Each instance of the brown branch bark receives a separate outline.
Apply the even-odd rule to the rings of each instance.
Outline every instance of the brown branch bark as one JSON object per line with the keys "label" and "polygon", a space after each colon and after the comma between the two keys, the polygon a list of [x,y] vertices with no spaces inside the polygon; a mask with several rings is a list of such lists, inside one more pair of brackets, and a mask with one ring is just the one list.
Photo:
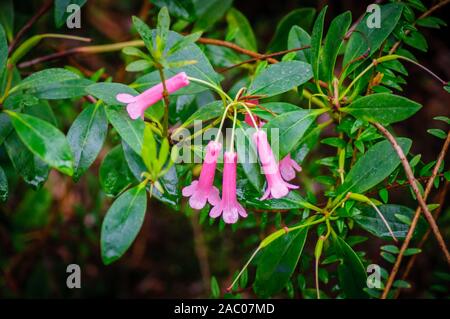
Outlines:
{"label": "brown branch bark", "polygon": [[8,55],[10,54],[24,34],[28,31],[37,20],[41,17],[51,8],[53,1],[51,0],[47,0],[41,7],[38,11],[19,31],[11,42],[8,48]]}
{"label": "brown branch bark", "polygon": [[406,175],[419,203],[419,207],[418,207],[404,242],[403,243],[387,282],[381,298],[386,299],[395,279],[395,277],[398,272],[404,254],[411,240],[421,212],[423,212],[438,243],[446,258],[447,263],[450,265],[450,255],[444,240],[433,217],[429,211],[425,201],[429,194],[433,185],[433,181],[438,172],[440,166],[447,151],[450,140],[450,131],[447,138],[434,169],[433,170],[432,178],[428,181],[423,198],[417,186],[417,182],[403,151],[391,133],[379,123],[372,123],[389,141],[394,148],[398,155],[404,168]]}

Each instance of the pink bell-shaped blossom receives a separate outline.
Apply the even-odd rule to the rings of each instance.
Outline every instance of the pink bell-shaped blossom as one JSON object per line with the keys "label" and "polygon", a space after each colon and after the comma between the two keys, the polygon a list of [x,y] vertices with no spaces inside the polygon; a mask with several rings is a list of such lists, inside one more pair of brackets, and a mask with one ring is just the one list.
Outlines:
{"label": "pink bell-shaped blossom", "polygon": [[253,134],[253,138],[256,145],[263,171],[266,177],[267,183],[267,188],[264,194],[261,199],[262,200],[269,198],[280,198],[285,196],[289,193],[290,189],[295,189],[299,187],[288,183],[283,180],[280,173],[279,168],[271,148],[268,142],[266,132],[259,130]]}
{"label": "pink bell-shaped blossom", "polygon": [[[159,83],[136,96],[124,93],[120,93],[116,95],[116,99],[120,102],[127,104],[127,111],[130,117],[134,120],[140,117],[144,118],[144,113],[147,108],[159,101],[163,98],[163,84]],[[188,85],[189,85],[189,80],[185,72],[181,72],[165,81],[166,88],[168,93],[170,94]]]}
{"label": "pink bell-shaped blossom", "polygon": [[217,218],[222,214],[223,219],[226,223],[231,224],[237,222],[239,216],[243,217],[247,217],[247,214],[245,210],[242,206],[237,200],[236,193],[236,184],[237,154],[234,152],[225,152],[224,155],[223,183],[222,188],[222,198],[220,202],[212,208],[209,214],[211,218]]}
{"label": "pink bell-shaped blossom", "polygon": [[193,209],[201,209],[205,206],[207,201],[212,205],[217,205],[220,201],[219,192],[217,188],[213,186],[215,172],[216,168],[217,160],[220,154],[222,146],[220,143],[214,141],[210,141],[207,146],[206,152],[207,151],[200,175],[199,180],[193,181],[190,185],[183,188],[182,191],[183,196],[190,197],[189,204]]}
{"label": "pink bell-shaped blossom", "polygon": [[289,154],[283,158],[279,163],[279,167],[280,173],[282,177],[285,181],[289,181],[295,178],[296,174],[296,171],[299,172],[302,170],[301,166],[294,160],[292,159],[290,154]]}

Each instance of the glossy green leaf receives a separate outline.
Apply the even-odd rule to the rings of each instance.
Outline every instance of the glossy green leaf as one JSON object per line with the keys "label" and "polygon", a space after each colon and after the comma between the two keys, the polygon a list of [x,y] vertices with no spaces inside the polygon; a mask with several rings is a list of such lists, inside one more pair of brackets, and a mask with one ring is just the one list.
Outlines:
{"label": "glossy green leaf", "polygon": [[132,17],[133,26],[135,27],[143,41],[148,50],[151,51],[154,49],[153,40],[153,34],[152,30],[148,27],[148,25],[139,18],[135,16]]}
{"label": "glossy green leaf", "polygon": [[352,16],[350,11],[346,11],[333,19],[328,30],[324,43],[323,50],[323,61],[321,66],[324,73],[322,79],[328,83],[331,83],[333,79],[336,60],[339,52],[344,42],[344,38],[351,23],[351,18]]}
{"label": "glossy green leaf", "polygon": [[233,0],[210,0],[206,1],[200,0],[192,0],[193,2],[196,14],[196,18],[193,30],[197,31],[201,30],[202,31],[210,29],[220,18],[222,18],[229,8],[231,7]]}
{"label": "glossy green leaf", "polygon": [[108,127],[108,123],[103,105],[98,104],[96,105],[90,105],[81,112],[79,116],[76,118],[68,132],[67,137],[70,146],[74,156],[74,173],[73,177],[76,182],[83,173],[87,170],[97,157],[102,147],[106,137]]}
{"label": "glossy green leaf", "polygon": [[103,263],[107,265],[117,260],[126,252],[133,242],[141,229],[144,219],[147,206],[147,196],[145,187],[139,185],[128,190],[117,198],[107,212],[102,224],[101,235],[101,252]]}
{"label": "glossy green leaf", "polygon": [[328,7],[326,5],[321,11],[317,17],[312,31],[311,38],[311,62],[314,79],[319,80],[319,70],[320,58],[322,39],[323,36],[324,22],[325,15]]}
{"label": "glossy green leaf", "polygon": [[248,90],[248,95],[262,95],[266,97],[283,93],[301,85],[311,79],[312,73],[310,65],[304,62],[298,61],[284,61],[286,62],[281,62],[271,65],[256,77]]}
{"label": "glossy green leaf", "polygon": [[11,89],[10,94],[18,90],[34,89],[37,90],[41,87],[45,87],[49,85],[70,80],[79,79],[79,75],[65,69],[59,68],[50,68],[34,73],[26,78],[21,82],[13,88]]}
{"label": "glossy green leaf", "polygon": [[226,19],[228,23],[229,33],[233,34],[233,38],[236,43],[240,46],[244,48],[248,49],[252,51],[257,51],[257,44],[256,39],[251,26],[249,22],[245,16],[238,10],[234,8],[232,8],[227,12]]}
{"label": "glossy green leaf", "polygon": [[4,71],[5,73],[8,54],[8,45],[5,32],[1,24],[0,25],[0,80],[3,76]]}
{"label": "glossy green leaf", "polygon": [[[3,27],[5,33],[8,40],[12,41],[14,30],[14,9],[13,0],[2,0],[0,3],[0,28]],[[1,34],[0,37],[1,39]]]}
{"label": "glossy green leaf", "polygon": [[358,119],[369,121],[379,122],[382,124],[389,124],[405,120],[413,115],[421,108],[420,104],[406,98],[388,93],[378,93],[362,97],[356,100],[347,107],[341,108],[341,111],[349,113]]}
{"label": "glossy green leaf", "polygon": [[[310,126],[314,123],[315,118],[315,114],[313,111],[300,109],[300,110],[282,114],[270,121],[263,127],[268,130],[268,135],[273,142],[279,142],[279,154],[275,154],[275,157],[282,158],[291,152],[295,146],[297,146]],[[278,128],[278,138],[276,141],[276,131]]]}
{"label": "glossy green leaf", "polygon": [[216,118],[220,116],[221,116],[224,111],[223,102],[221,101],[214,101],[204,106],[200,108],[186,120],[183,124],[184,127],[188,126],[192,124],[197,120],[201,121],[205,121]]}
{"label": "glossy green leaf", "polygon": [[[357,161],[345,177],[344,183],[337,189],[337,193],[345,194],[350,191],[356,193],[363,193],[379,183],[389,176],[401,162],[397,154],[389,141],[383,140],[373,146],[363,155]],[[397,141],[405,154],[408,154],[412,141],[406,138],[397,138]]]}
{"label": "glossy green leaf", "polygon": [[292,275],[296,267],[302,252],[308,233],[308,228],[302,228],[290,232],[278,238],[269,245],[263,249],[258,261],[255,281],[253,285],[253,289],[258,296],[262,298],[268,297],[282,290]]}
{"label": "glossy green leaf", "polygon": [[152,3],[160,8],[164,6],[168,8],[170,15],[173,16],[184,19],[184,20],[191,21],[195,15],[194,5],[192,0],[152,0]]}
{"label": "glossy green leaf", "polygon": [[338,277],[340,286],[347,298],[369,298],[363,289],[367,287],[367,274],[361,260],[349,245],[340,237],[335,237],[333,242],[336,254],[341,262],[338,266]]}
{"label": "glossy green leaf", "polygon": [[12,131],[13,128],[9,118],[5,113],[0,113],[0,145],[3,144],[4,141]]}
{"label": "glossy green leaf", "polygon": [[[284,197],[278,199],[274,199],[260,200],[261,196],[253,191],[251,192],[246,192],[244,197],[246,206],[252,207],[263,210],[296,210],[305,208],[304,204],[307,201],[300,195],[294,191],[290,191],[288,195]],[[261,192],[263,191],[261,188]]]}
{"label": "glossy green leaf", "polygon": [[141,154],[144,129],[145,125],[143,120],[139,118],[135,120],[131,119],[128,114],[124,107],[120,106],[112,105],[106,106],[106,111],[107,117],[109,121],[117,131],[123,140],[125,140],[130,146],[137,154]]}
{"label": "glossy green leaf", "polygon": [[49,167],[40,158],[36,156],[30,151],[28,149],[21,140],[14,130],[7,138],[4,143],[8,156],[10,159],[16,172],[23,177],[24,181],[35,189],[41,187],[48,177],[49,171]]}
{"label": "glossy green leaf", "polygon": [[265,121],[269,121],[273,119],[278,115],[285,113],[296,111],[300,110],[299,106],[290,103],[282,102],[270,102],[266,103],[261,103],[260,106],[253,109],[252,112],[259,117]]}
{"label": "glossy green leaf", "polygon": [[[343,65],[347,65],[352,61],[364,54],[368,52],[368,57],[376,52],[380,48],[382,44],[392,32],[396,26],[402,13],[403,5],[399,3],[391,3],[380,6],[380,28],[374,28],[370,22],[368,26],[367,20],[369,19],[373,20],[372,13],[366,13],[365,17],[362,19],[349,39],[343,60]],[[365,60],[356,61],[349,66],[346,71],[348,73],[352,71]]]}
{"label": "glossy green leaf", "polygon": [[[352,216],[357,224],[367,231],[376,236],[385,239],[393,239],[385,224],[373,207],[366,205],[356,209],[356,213]],[[410,226],[395,216],[398,215],[406,216],[407,218],[412,219],[414,215],[414,211],[408,207],[400,205],[389,204],[385,205],[381,205],[377,206],[392,230],[396,238],[401,239],[405,238]],[[413,237],[416,238],[422,234],[426,228],[426,223],[424,219],[420,218],[418,226],[415,231]]]}
{"label": "glossy green leaf", "polygon": [[61,82],[46,84],[38,86],[37,88],[28,90],[27,93],[41,99],[53,100],[66,99],[84,96],[86,95],[86,88],[93,83],[91,80],[81,78],[79,79],[69,80]]}
{"label": "glossy green leaf", "polygon": [[287,47],[288,37],[289,33],[293,26],[298,26],[305,30],[310,30],[315,16],[316,12],[314,8],[300,8],[292,11],[284,17],[282,19],[278,24],[276,29],[275,34],[269,45],[269,51],[274,52],[285,50]]}
{"label": "glossy green leaf", "polygon": [[72,176],[73,172],[73,157],[68,143],[64,134],[51,124],[43,120],[29,115],[8,111],[7,112],[16,131],[23,142],[34,154],[40,157],[43,161],[65,174]]}
{"label": "glossy green leaf", "polygon": [[0,201],[5,202],[8,198],[9,189],[8,186],[8,181],[5,173],[2,167],[0,165]]}
{"label": "glossy green leaf", "polygon": [[107,153],[102,162],[100,166],[99,173],[99,178],[100,184],[102,188],[106,195],[111,196],[116,196],[125,189],[130,186],[132,182],[136,181],[132,173],[129,168],[126,160],[125,159],[123,150],[121,145],[118,145]]}
{"label": "glossy green leaf", "polygon": [[[306,47],[311,45],[311,38],[309,34],[303,29],[298,26],[293,26],[289,33],[288,38],[288,49],[290,50],[292,49]],[[312,62],[311,61],[311,48],[300,50],[296,52],[296,58],[301,61],[308,63]]]}

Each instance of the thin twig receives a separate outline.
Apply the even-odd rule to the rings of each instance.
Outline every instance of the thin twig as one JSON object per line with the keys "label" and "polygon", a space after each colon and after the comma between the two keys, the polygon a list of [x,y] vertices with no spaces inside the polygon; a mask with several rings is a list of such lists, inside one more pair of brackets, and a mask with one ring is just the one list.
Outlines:
{"label": "thin twig", "polygon": [[[439,208],[438,206],[433,214],[434,219],[437,220],[442,210],[446,197],[449,187],[449,182],[447,181],[438,196],[438,202]],[[410,273],[416,261],[419,254],[417,254],[412,256],[408,262],[404,272],[402,276],[402,280],[406,280]],[[421,240],[417,246],[417,248],[421,249],[424,245],[428,238],[431,232],[428,228],[426,232],[423,236]],[[400,287],[396,292],[395,297],[397,299],[401,291]]]}
{"label": "thin twig", "polygon": [[376,128],[387,138],[397,153],[405,170],[406,175],[419,203],[419,207],[418,207],[404,242],[403,243],[387,282],[381,298],[386,299],[395,279],[395,277],[399,269],[404,253],[408,247],[419,219],[421,211],[423,212],[438,243],[446,258],[447,263],[450,265],[450,256],[444,240],[435,221],[428,208],[425,202],[425,200],[430,192],[433,184],[434,179],[438,172],[440,166],[447,151],[450,140],[450,131],[447,137],[446,141],[436,163],[432,176],[429,181],[428,181],[423,198],[417,186],[417,182],[414,176],[408,161],[403,151],[391,133],[379,123],[373,123]]}
{"label": "thin twig", "polygon": [[24,34],[28,31],[37,20],[41,17],[51,8],[53,1],[51,0],[47,0],[42,6],[39,10],[18,32],[15,37],[11,42],[8,48],[8,55],[10,54]]}

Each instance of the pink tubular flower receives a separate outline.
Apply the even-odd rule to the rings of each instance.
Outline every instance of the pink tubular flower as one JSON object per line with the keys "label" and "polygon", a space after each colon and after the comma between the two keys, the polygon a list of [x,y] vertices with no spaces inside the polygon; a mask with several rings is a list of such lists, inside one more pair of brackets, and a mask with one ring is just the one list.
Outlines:
{"label": "pink tubular flower", "polygon": [[[144,118],[144,113],[147,108],[159,101],[163,98],[163,84],[159,83],[136,96],[124,93],[120,93],[116,95],[116,99],[120,102],[128,104],[127,107],[127,111],[130,117],[134,120],[140,117]],[[166,87],[169,94],[174,92],[190,84],[185,72],[181,72],[165,81]]]}
{"label": "pink tubular flower", "polygon": [[230,224],[237,222],[239,216],[243,217],[247,217],[247,214],[245,210],[237,200],[236,193],[236,176],[237,154],[234,152],[225,152],[224,155],[223,186],[222,187],[222,198],[220,202],[212,208],[209,214],[211,218],[217,218],[222,214],[224,222]]}
{"label": "pink tubular flower", "polygon": [[220,153],[222,146],[220,143],[214,141],[210,141],[207,146],[207,151],[200,175],[199,180],[193,181],[190,185],[183,188],[182,191],[183,196],[190,197],[189,202],[190,206],[194,209],[201,209],[205,206],[207,201],[212,205],[216,205],[220,201],[219,192],[217,188],[213,186],[215,171],[218,157]]}
{"label": "pink tubular flower", "polygon": [[267,182],[267,188],[264,194],[261,199],[262,200],[273,197],[274,198],[280,198],[286,196],[289,192],[290,189],[295,189],[299,187],[288,183],[283,180],[280,174],[279,168],[274,156],[271,148],[268,142],[266,132],[259,130],[253,134],[253,138],[256,145],[260,160]]}
{"label": "pink tubular flower", "polygon": [[283,158],[279,163],[279,167],[280,173],[283,178],[285,181],[289,181],[295,178],[296,174],[296,172],[294,171],[300,172],[302,169],[300,165],[298,165],[296,161],[292,159],[290,154],[289,154]]}

